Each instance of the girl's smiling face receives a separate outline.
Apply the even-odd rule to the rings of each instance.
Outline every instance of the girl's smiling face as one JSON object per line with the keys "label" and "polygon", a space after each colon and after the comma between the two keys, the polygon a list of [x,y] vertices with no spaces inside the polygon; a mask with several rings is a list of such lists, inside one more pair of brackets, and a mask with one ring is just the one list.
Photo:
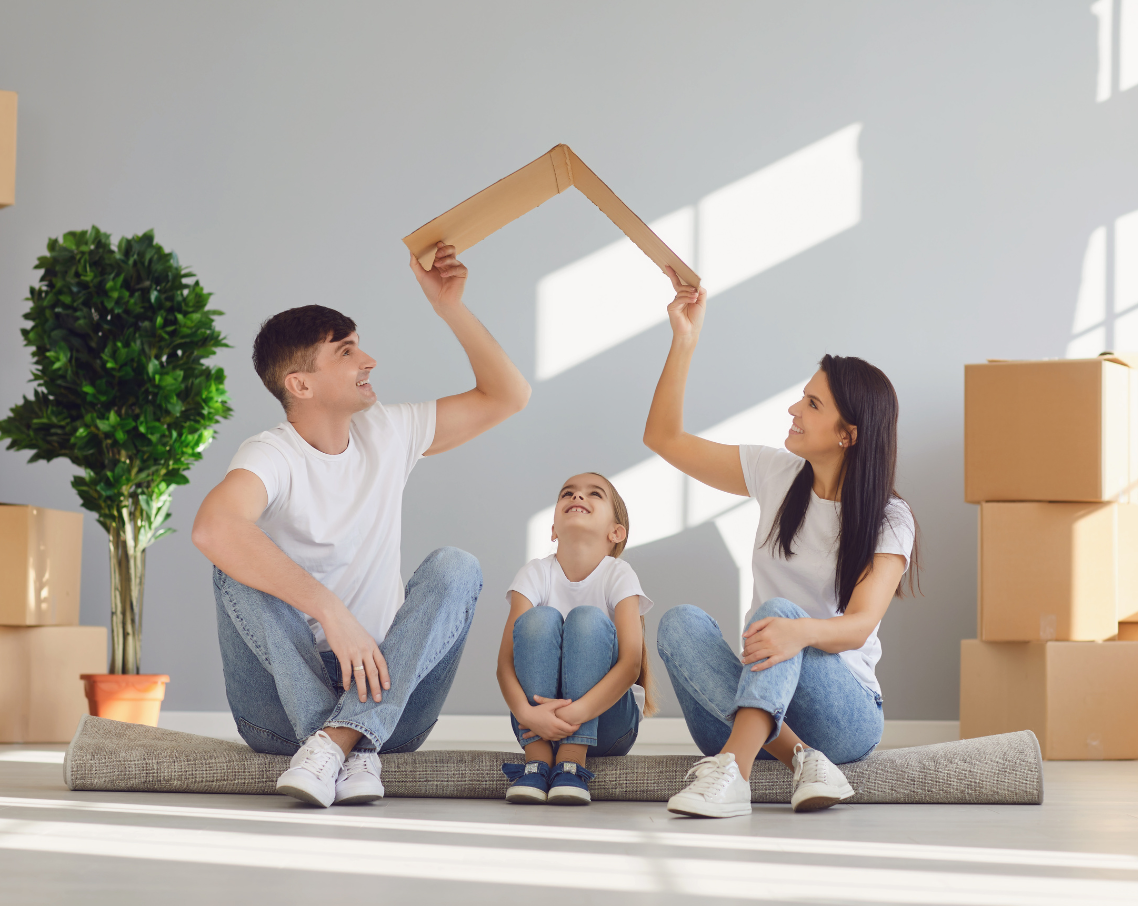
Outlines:
{"label": "girl's smiling face", "polygon": [[626,537],[625,527],[617,522],[609,488],[605,479],[593,473],[583,473],[568,479],[559,493],[555,508],[552,536],[553,540],[566,539],[601,542],[605,541],[614,546]]}

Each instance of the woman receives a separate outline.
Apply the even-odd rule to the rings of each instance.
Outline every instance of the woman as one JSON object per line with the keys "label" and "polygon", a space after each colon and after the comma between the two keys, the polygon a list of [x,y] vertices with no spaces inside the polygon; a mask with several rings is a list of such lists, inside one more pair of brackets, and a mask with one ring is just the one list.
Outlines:
{"label": "woman", "polygon": [[894,491],[898,397],[884,373],[860,359],[826,356],[790,413],[794,418],[783,449],[722,445],[683,431],[683,399],[688,370],[706,312],[706,291],[682,284],[668,268],[677,295],[668,308],[674,338],[646,423],[644,443],[674,466],[698,480],[723,491],[756,498],[762,511],[753,555],[754,605],[745,622],[742,658],[735,654],[707,613],[689,604],[670,610],[661,621],[657,643],[694,740],[706,756],[691,769],[695,781],[669,801],[668,810],[683,814],[722,818],[750,814],[750,770],[761,749],[794,770],[794,811],[822,809],[855,794],[835,764],[862,759],[880,742],[883,725],[882,700],[873,669],[881,654],[876,630],[907,571],[912,591],[916,570],[915,523],[907,505]]}

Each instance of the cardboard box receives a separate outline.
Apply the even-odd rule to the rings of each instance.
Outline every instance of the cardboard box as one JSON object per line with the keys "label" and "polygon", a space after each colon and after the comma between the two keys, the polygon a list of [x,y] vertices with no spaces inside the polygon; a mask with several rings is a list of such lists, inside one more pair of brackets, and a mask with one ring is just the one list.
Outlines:
{"label": "cardboard box", "polygon": [[1068,640],[1102,640],[1117,635],[1119,622],[1138,614],[1138,504],[1088,503],[983,502],[979,509],[978,628],[980,640],[991,642]]}
{"label": "cardboard box", "polygon": [[542,156],[451,209],[404,238],[404,243],[426,269],[432,266],[437,241],[442,241],[455,246],[459,254],[571,186],[575,186],[623,231],[661,270],[669,264],[687,285],[699,286],[700,277],[677,255],[591,171],[567,145],[559,144]]}
{"label": "cardboard box", "polygon": [[1120,641],[1094,642],[1017,642],[991,643],[965,639],[961,644],[960,735],[962,739],[1031,729],[1039,740],[1044,759],[1053,760],[1138,759],[1138,695],[1138,642]]}
{"label": "cardboard box", "polygon": [[0,625],[24,626],[47,625],[78,625],[79,607],[83,514],[31,506],[0,504]]}
{"label": "cardboard box", "polygon": [[1138,367],[1138,356],[1112,355],[1093,359],[1010,362],[965,365],[965,500],[972,503],[995,501],[1128,501],[1132,490],[1138,503]]}
{"label": "cardboard box", "polygon": [[89,712],[80,673],[103,673],[107,667],[107,630],[103,627],[0,627],[0,743],[65,743],[71,740],[82,715]]}
{"label": "cardboard box", "polygon": [[17,117],[17,93],[8,91],[0,91],[0,208],[14,204],[15,200],[16,137]]}

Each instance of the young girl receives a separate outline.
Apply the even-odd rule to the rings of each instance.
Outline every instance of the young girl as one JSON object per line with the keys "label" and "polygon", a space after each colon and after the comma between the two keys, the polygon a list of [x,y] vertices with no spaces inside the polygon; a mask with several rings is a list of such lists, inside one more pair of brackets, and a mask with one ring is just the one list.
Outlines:
{"label": "young girl", "polygon": [[512,782],[505,798],[511,803],[583,805],[591,802],[588,785],[594,774],[585,768],[587,756],[625,755],[635,743],[640,717],[654,713],[642,614],[652,606],[630,565],[618,559],[627,542],[629,522],[625,503],[609,481],[595,472],[571,477],[561,489],[554,513],[552,539],[558,542],[557,553],[522,566],[507,594],[510,610],[502,638],[497,673],[503,696],[511,711],[513,730],[526,755],[526,765],[506,764],[502,770]]}

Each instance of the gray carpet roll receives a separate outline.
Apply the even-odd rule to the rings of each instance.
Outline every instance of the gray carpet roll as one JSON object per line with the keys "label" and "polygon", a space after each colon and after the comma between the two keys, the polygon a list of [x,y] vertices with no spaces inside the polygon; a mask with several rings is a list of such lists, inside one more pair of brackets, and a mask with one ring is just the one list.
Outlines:
{"label": "gray carpet roll", "polygon": [[[87,716],[82,719],[64,760],[64,779],[70,790],[274,794],[276,778],[289,766],[287,757],[255,753],[244,744]],[[1040,804],[1043,799],[1042,762],[1038,743],[1031,731],[910,748],[875,752],[863,761],[841,767],[857,793],[852,803],[921,803]],[[383,780],[388,797],[435,798],[503,798],[508,784],[500,768],[504,762],[523,763],[521,752],[455,751],[423,751],[383,756]],[[589,768],[597,774],[590,788],[593,800],[665,801],[684,787],[684,776],[697,756],[627,756],[589,759]],[[753,803],[789,803],[792,773],[778,762],[757,761],[750,777]]]}

